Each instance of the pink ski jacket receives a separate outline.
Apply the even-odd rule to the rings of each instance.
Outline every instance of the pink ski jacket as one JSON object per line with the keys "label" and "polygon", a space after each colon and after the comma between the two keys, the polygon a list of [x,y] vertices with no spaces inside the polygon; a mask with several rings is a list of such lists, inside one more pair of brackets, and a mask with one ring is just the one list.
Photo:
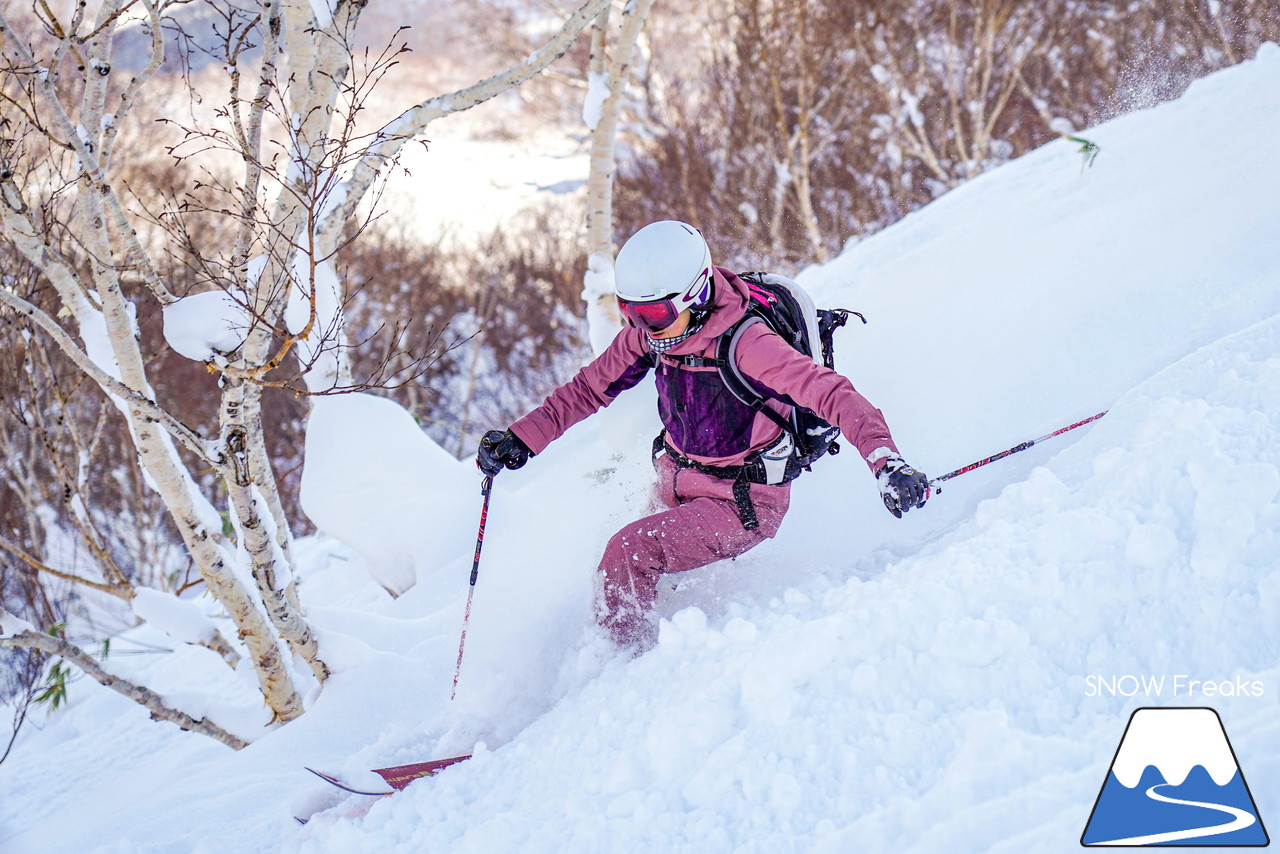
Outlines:
{"label": "pink ski jacket", "polygon": [[[714,267],[714,309],[697,332],[663,355],[652,352],[643,329],[625,327],[598,358],[582,368],[578,374],[510,428],[536,455],[575,424],[610,403],[623,391],[637,385],[651,369],[656,371],[660,415],[666,439],[673,449],[696,462],[713,466],[736,466],[778,439],[782,429],[768,417],[741,403],[725,386],[714,366],[692,367],[671,356],[717,357],[718,337],[745,316],[751,299],[747,285],[732,271]],[[781,415],[789,415],[791,405],[804,406],[839,428],[875,473],[897,450],[881,412],[862,396],[843,375],[814,363],[762,323],[754,323],[745,330],[735,353],[739,370]]]}

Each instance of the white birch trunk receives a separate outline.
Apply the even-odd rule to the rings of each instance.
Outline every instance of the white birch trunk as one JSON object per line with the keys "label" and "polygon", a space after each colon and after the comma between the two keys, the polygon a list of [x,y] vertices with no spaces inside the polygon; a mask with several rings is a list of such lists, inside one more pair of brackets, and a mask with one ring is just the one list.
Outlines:
{"label": "white birch trunk", "polygon": [[[814,99],[812,61],[807,52],[801,48],[799,60],[799,106],[796,131],[795,184],[799,218],[804,227],[809,246],[811,260],[821,264],[828,260],[813,202],[813,190],[811,178],[811,165],[813,157],[811,134],[814,115],[813,104]],[[808,19],[806,6],[802,3],[799,7],[799,27],[802,45],[808,37]]]}
{"label": "white birch trunk", "polygon": [[607,9],[602,12],[593,32],[592,83],[588,92],[588,98],[598,97],[595,87],[603,85],[607,94],[600,105],[596,124],[591,129],[591,152],[586,194],[588,267],[584,280],[583,298],[587,305],[588,332],[593,351],[597,354],[603,351],[621,328],[621,320],[616,307],[612,270],[614,251],[612,236],[613,220],[612,196],[617,134],[622,97],[638,40],[654,0],[628,0],[624,7],[617,37],[602,84],[597,76],[605,64],[604,56],[608,25]]}

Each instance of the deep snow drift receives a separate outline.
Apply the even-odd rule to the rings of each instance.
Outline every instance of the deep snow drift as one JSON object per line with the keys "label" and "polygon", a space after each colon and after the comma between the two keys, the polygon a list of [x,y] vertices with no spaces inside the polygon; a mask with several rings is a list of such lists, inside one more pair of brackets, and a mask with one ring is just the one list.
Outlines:
{"label": "deep snow drift", "polygon": [[[657,427],[650,392],[637,388],[604,416],[580,425],[523,470],[498,478],[458,699],[448,702],[479,502],[477,477],[427,443],[395,432],[406,459],[385,481],[343,459],[340,442],[312,458],[326,512],[342,512],[342,470],[362,477],[357,509],[373,522],[398,520],[358,549],[383,548],[395,573],[412,563],[420,583],[394,602],[360,569],[360,553],[325,536],[306,540],[302,594],[337,673],[304,717],[238,753],[147,720],[144,710],[91,684],[74,684],[71,706],[27,729],[0,774],[0,847],[6,852],[696,851],[1055,852],[1075,850],[1131,710],[1143,705],[1211,705],[1219,711],[1264,821],[1280,814],[1280,504],[1280,158],[1280,48],[1268,47],[1256,59],[1195,84],[1181,100],[1085,131],[1103,150],[1091,169],[1068,142],[1053,143],[975,181],[801,278],[820,302],[862,310],[872,323],[840,333],[837,362],[884,412],[907,459],[936,475],[1105,408],[1101,422],[953,481],[923,509],[898,522],[884,512],[864,465],[846,453],[801,478],[779,537],[740,559],[671,579],[659,647],[638,660],[597,663],[581,648],[597,556],[614,527],[645,510],[648,442]],[[181,702],[222,683],[228,705],[250,695],[201,649],[109,660]],[[477,757],[372,805],[341,796],[300,769],[311,764],[372,784],[368,769],[474,749]],[[1240,697],[1173,693],[1174,677],[1263,686]],[[1097,686],[1125,675],[1165,678],[1160,696],[1111,696]],[[449,483],[449,502],[420,518],[390,516],[403,500],[429,502],[433,483]],[[377,418],[347,418],[352,444],[383,432]],[[149,628],[128,636],[138,642],[166,642]],[[315,813],[303,829],[290,816]]]}

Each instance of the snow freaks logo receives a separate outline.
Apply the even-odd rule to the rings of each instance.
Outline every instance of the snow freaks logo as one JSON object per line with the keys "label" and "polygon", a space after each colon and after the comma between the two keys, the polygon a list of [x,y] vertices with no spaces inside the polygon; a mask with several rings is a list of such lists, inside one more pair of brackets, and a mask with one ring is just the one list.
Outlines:
{"label": "snow freaks logo", "polygon": [[1085,678],[1085,697],[1119,696],[1131,698],[1140,694],[1148,698],[1161,698],[1167,693],[1174,698],[1253,697],[1263,697],[1265,692],[1264,682],[1257,680],[1247,680],[1238,675],[1232,680],[1219,681],[1193,678],[1186,674],[1164,675],[1134,675],[1106,676],[1093,673]]}
{"label": "snow freaks logo", "polygon": [[1223,726],[1215,710],[1208,708],[1137,708],[1130,719],[1080,841],[1085,847],[1169,845],[1179,846],[1264,847],[1270,842]]}

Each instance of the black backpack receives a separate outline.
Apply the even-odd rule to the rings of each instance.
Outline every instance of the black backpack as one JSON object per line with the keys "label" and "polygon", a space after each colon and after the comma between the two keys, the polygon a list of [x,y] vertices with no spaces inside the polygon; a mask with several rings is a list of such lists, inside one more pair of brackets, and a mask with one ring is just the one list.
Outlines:
{"label": "black backpack", "polygon": [[791,418],[784,417],[766,406],[766,401],[738,370],[735,355],[738,342],[745,330],[755,323],[763,322],[795,349],[822,366],[834,369],[833,332],[846,324],[851,314],[866,322],[860,313],[844,309],[817,309],[807,292],[796,283],[780,275],[758,272],[739,273],[753,296],[747,314],[719,338],[716,363],[722,380],[736,398],[756,411],[763,413],[782,428],[786,439],[763,452],[761,461],[767,473],[765,483],[788,483],[826,454],[839,454],[839,429],[809,410],[786,398],[781,401],[792,406]]}

